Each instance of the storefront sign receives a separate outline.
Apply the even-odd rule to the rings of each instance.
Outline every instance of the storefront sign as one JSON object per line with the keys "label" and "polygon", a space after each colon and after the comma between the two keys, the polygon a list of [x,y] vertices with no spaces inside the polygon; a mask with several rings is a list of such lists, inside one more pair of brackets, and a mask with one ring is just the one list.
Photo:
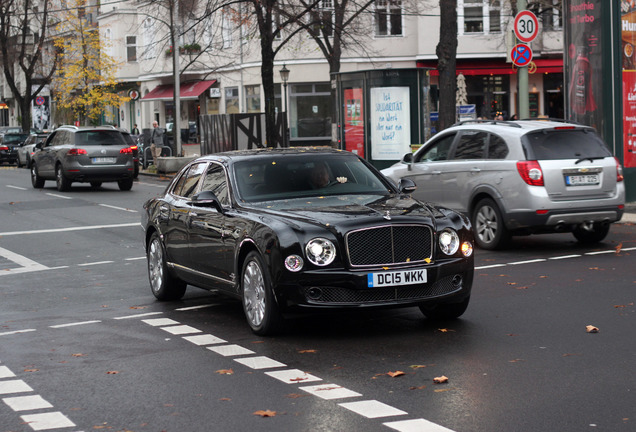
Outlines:
{"label": "storefront sign", "polygon": [[376,160],[398,160],[406,153],[410,151],[410,100],[408,87],[377,87],[370,89],[370,118],[372,158]]}
{"label": "storefront sign", "polygon": [[634,52],[634,47],[636,44],[636,7],[632,2],[622,1],[621,9],[622,45],[622,65],[623,85],[622,89],[623,105],[623,166],[626,168],[632,168],[636,167],[636,68]]}

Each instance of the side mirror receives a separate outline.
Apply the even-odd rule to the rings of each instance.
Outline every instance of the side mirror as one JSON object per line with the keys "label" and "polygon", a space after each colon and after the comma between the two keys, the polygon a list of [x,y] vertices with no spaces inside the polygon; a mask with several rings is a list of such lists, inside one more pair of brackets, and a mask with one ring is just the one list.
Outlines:
{"label": "side mirror", "polygon": [[407,153],[403,156],[402,161],[404,163],[409,163],[413,162],[413,153]]}
{"label": "side mirror", "polygon": [[398,188],[401,193],[409,194],[413,192],[417,189],[417,187],[414,181],[410,179],[406,178],[401,178],[398,184]]}
{"label": "side mirror", "polygon": [[44,146],[44,142],[42,141],[40,142],[38,142],[35,146],[35,148],[41,150]]}
{"label": "side mirror", "polygon": [[221,213],[224,211],[217,196],[211,191],[203,191],[191,197],[193,198],[189,203],[192,205],[202,207],[210,207],[214,208]]}

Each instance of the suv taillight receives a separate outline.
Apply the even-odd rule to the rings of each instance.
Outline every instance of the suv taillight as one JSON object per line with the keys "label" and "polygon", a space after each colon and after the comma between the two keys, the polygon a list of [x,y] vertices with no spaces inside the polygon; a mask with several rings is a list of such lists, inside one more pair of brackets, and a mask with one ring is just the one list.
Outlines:
{"label": "suv taillight", "polygon": [[120,150],[120,154],[132,154],[133,152],[133,148],[129,147],[125,148],[123,148]]}
{"label": "suv taillight", "polygon": [[616,164],[617,172],[617,176],[616,181],[618,182],[622,182],[624,179],[623,173],[623,169],[619,161],[616,157],[614,157]]}
{"label": "suv taillight", "polygon": [[9,150],[9,148],[7,146],[3,145],[4,146],[0,146],[0,150],[4,150],[5,151]]}
{"label": "suv taillight", "polygon": [[517,161],[517,167],[518,171],[523,180],[529,185],[538,186],[544,186],[543,175],[540,165],[537,161]]}
{"label": "suv taillight", "polygon": [[77,148],[72,148],[68,150],[67,155],[71,156],[86,155],[87,155],[87,151],[85,149]]}

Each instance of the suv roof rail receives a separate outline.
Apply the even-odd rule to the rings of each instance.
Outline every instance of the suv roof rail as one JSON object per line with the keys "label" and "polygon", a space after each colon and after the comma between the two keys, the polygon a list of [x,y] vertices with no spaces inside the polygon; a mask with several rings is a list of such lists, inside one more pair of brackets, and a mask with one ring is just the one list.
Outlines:
{"label": "suv roof rail", "polygon": [[520,121],[550,121],[564,123],[569,123],[578,125],[582,125],[582,124],[575,121],[573,121],[561,118],[547,117],[536,117],[532,118],[528,118],[520,119]]}
{"label": "suv roof rail", "polygon": [[66,128],[79,129],[79,127],[74,125],[62,125],[58,126],[58,130],[60,128]]}
{"label": "suv roof rail", "polygon": [[520,125],[513,122],[503,120],[473,119],[465,120],[456,123],[451,126],[458,126],[475,123],[482,124],[492,124],[503,125],[512,127],[521,128]]}

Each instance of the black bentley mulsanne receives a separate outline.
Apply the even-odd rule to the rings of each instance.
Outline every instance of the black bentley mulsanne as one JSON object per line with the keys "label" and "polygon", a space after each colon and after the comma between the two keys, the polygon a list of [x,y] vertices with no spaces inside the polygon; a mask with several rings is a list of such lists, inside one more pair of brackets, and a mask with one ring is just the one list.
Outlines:
{"label": "black bentley mulsanne", "polygon": [[396,187],[365,160],[351,153],[329,148],[288,148],[236,151],[200,157],[187,165],[176,175],[162,196],[146,201],[142,215],[149,279],[153,294],[160,300],[176,300],[184,295],[187,284],[228,294],[241,300],[248,323],[255,334],[271,334],[280,328],[285,312],[298,308],[337,308],[418,306],[427,317],[437,319],[456,318],[463,314],[469,303],[474,271],[473,236],[469,220],[457,212],[415,200],[408,195],[416,186],[408,179]]}

